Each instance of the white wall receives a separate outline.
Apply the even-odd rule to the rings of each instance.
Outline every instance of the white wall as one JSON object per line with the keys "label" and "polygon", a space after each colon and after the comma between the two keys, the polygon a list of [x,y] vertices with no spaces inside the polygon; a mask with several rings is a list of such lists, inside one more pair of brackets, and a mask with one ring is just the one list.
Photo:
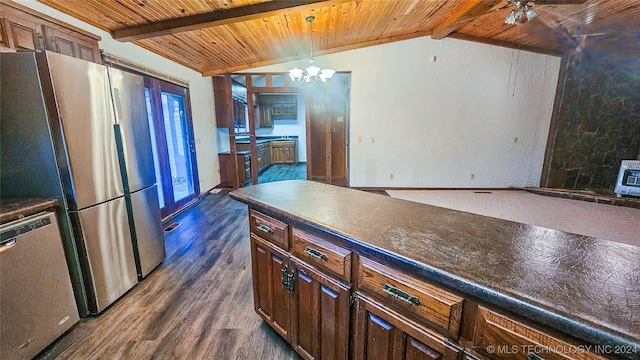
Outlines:
{"label": "white wall", "polygon": [[199,73],[178,64],[131,43],[124,43],[114,40],[109,33],[99,29],[33,0],[22,0],[17,2],[30,8],[97,35],[103,39],[99,42],[99,47],[108,53],[148,67],[173,76],[189,82],[192,116],[195,136],[197,160],[201,192],[207,191],[220,183],[219,168],[217,153],[215,114],[213,100],[213,85],[210,77],[204,77]]}
{"label": "white wall", "polygon": [[[331,67],[339,71],[351,71],[350,168],[350,185],[356,187],[442,187],[469,188],[520,186],[538,186],[541,172],[561,59],[557,57],[454,39],[432,40],[429,36],[317,57],[318,66]],[[283,72],[294,66],[304,66],[304,60],[252,69],[256,72]],[[436,62],[429,61],[433,55]]]}

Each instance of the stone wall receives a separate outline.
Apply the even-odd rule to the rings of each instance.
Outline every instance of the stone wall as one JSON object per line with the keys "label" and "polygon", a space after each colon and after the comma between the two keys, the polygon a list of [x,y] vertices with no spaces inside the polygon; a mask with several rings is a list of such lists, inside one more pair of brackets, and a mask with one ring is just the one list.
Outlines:
{"label": "stone wall", "polygon": [[566,76],[560,80],[561,96],[556,124],[550,163],[542,182],[542,186],[566,189],[584,189],[612,191],[614,187],[621,160],[640,158],[640,67],[637,59],[603,59],[580,53],[567,59]]}

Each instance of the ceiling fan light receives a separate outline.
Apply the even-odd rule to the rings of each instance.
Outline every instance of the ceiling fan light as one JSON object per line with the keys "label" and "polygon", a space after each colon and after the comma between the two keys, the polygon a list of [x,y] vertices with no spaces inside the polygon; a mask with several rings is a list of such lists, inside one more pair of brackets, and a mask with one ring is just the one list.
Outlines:
{"label": "ceiling fan light", "polygon": [[527,7],[526,14],[528,22],[529,21],[530,21],[539,15],[539,14],[536,10],[531,7]]}
{"label": "ceiling fan light", "polygon": [[512,11],[509,16],[505,19],[505,23],[511,25],[515,24],[516,20],[515,13],[516,12]]}
{"label": "ceiling fan light", "polygon": [[519,6],[513,11],[513,15],[516,21],[522,19],[525,15],[525,11],[523,6]]}
{"label": "ceiling fan light", "polygon": [[299,82],[302,79],[303,75],[303,70],[296,67],[290,70],[289,71],[289,75],[291,79],[295,82]]}

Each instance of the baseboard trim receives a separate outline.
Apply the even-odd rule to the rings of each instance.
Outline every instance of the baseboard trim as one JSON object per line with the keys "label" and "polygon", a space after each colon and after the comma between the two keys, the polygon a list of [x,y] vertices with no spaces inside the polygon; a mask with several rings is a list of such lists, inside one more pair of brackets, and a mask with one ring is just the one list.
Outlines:
{"label": "baseboard trim", "polygon": [[203,197],[199,196],[194,199],[183,206],[173,213],[169,215],[161,220],[164,229],[174,218],[183,212],[199,202],[202,198]]}

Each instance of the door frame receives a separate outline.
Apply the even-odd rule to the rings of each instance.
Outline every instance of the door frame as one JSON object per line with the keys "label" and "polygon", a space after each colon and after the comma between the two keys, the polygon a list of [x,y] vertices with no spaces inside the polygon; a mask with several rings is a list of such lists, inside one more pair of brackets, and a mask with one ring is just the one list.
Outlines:
{"label": "door frame", "polygon": [[[163,219],[168,217],[177,212],[185,206],[198,198],[200,193],[200,188],[197,164],[197,155],[195,151],[195,137],[191,112],[189,89],[163,80],[148,76],[144,76],[144,86],[150,89],[151,103],[154,122],[154,131],[157,140],[160,134],[165,141],[156,141],[158,159],[160,164],[169,163],[169,158],[168,147],[166,141],[166,133],[163,119],[157,119],[155,114],[162,114],[161,92],[171,93],[183,97],[184,101],[184,113],[186,131],[185,135],[188,143],[188,150],[191,155],[190,160],[190,168],[193,179],[193,185],[194,191],[193,195],[184,198],[177,201],[174,200],[173,184],[171,180],[171,172],[167,173],[164,169],[160,169],[160,173],[162,178],[162,189],[164,196],[164,206],[161,210],[161,215]],[[170,200],[166,197],[170,194]]]}

